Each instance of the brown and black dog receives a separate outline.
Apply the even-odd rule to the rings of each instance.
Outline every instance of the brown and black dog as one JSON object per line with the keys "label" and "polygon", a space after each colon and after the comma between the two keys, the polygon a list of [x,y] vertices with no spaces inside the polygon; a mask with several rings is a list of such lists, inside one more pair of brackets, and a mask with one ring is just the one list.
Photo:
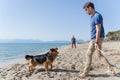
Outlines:
{"label": "brown and black dog", "polygon": [[58,48],[52,48],[48,51],[50,52],[45,53],[45,54],[33,56],[34,55],[25,55],[25,59],[28,60],[29,64],[29,71],[32,71],[33,69],[33,67],[35,67],[39,65],[44,65],[45,67],[45,71],[48,71],[48,66],[50,66],[52,70],[52,64],[56,57],[57,57],[58,51],[57,52]]}

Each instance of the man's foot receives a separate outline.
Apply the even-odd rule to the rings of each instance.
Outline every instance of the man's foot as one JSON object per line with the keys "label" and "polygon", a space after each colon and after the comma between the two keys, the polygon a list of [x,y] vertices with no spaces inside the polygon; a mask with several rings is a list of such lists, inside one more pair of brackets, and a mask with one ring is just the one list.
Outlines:
{"label": "man's foot", "polygon": [[114,75],[116,73],[113,66],[112,66],[108,69],[107,73],[111,75]]}
{"label": "man's foot", "polygon": [[113,75],[115,74],[115,71],[113,70],[108,70],[107,73]]}
{"label": "man's foot", "polygon": [[86,74],[84,73],[82,73],[82,75],[81,73],[79,77],[82,78],[86,78]]}

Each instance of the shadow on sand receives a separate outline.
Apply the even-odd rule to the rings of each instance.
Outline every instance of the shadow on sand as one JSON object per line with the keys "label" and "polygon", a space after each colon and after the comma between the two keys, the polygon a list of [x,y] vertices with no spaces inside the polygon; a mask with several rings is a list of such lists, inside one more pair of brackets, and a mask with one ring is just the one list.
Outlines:
{"label": "shadow on sand", "polygon": [[[54,69],[50,70],[47,71],[51,72],[68,72],[75,73],[79,73],[79,71],[78,70],[74,70],[62,69]],[[45,72],[45,69],[38,69],[37,72]]]}
{"label": "shadow on sand", "polygon": [[119,72],[114,75],[102,74],[91,74],[87,76],[94,77],[112,77],[110,76],[120,77],[120,72]]}

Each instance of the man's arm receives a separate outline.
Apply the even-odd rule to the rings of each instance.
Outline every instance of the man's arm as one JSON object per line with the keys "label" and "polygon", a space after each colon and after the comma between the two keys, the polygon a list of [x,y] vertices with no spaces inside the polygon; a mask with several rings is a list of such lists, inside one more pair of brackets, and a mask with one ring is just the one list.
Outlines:
{"label": "man's arm", "polygon": [[96,41],[98,44],[98,41],[100,37],[101,24],[97,24],[96,27]]}

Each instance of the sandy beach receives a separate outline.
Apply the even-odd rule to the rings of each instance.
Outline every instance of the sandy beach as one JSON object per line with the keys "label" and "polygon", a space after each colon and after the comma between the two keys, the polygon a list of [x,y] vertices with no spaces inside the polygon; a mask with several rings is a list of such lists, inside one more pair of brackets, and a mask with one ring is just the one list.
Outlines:
{"label": "sandy beach", "polygon": [[0,68],[0,80],[120,80],[120,42],[116,41],[117,42],[104,42],[103,44],[103,48],[104,54],[110,62],[111,63],[117,67],[114,67],[116,74],[114,75],[109,75],[106,73],[107,69],[107,65],[104,64],[103,61],[100,60],[94,52],[93,59],[91,67],[91,70],[89,74],[85,79],[81,79],[79,76],[80,73],[82,73],[84,66],[86,52],[88,47],[89,43],[87,43],[77,44],[77,48],[71,48],[71,45],[61,47],[60,49],[59,47],[59,54],[55,61],[54,61],[53,65],[53,69],[48,71],[48,73],[44,71],[44,66],[38,66],[33,72],[29,72],[28,69],[28,64],[26,60],[20,61],[16,63],[5,66]]}

